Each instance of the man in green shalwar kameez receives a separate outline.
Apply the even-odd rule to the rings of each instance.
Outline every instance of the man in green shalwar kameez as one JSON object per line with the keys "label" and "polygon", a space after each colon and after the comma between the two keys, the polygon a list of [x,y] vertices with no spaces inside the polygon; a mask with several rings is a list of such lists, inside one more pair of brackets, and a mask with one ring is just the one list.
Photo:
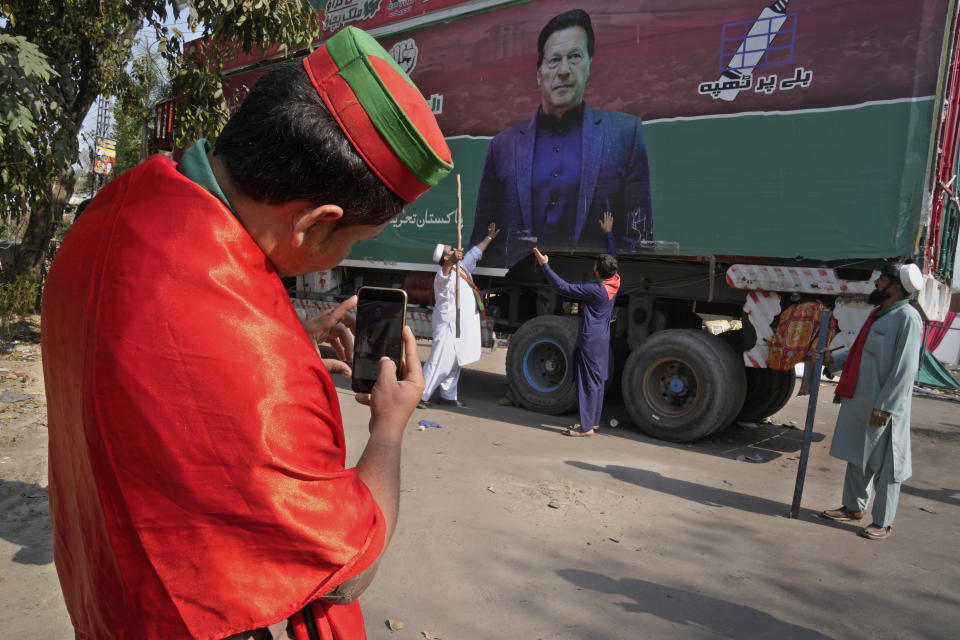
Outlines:
{"label": "man in green shalwar kameez", "polygon": [[881,539],[890,535],[898,501],[901,483],[911,476],[910,423],[912,388],[917,373],[923,333],[923,324],[919,312],[909,304],[909,296],[922,286],[922,274],[917,266],[893,264],[885,268],[875,283],[876,290],[868,297],[871,304],[879,305],[870,315],[852,347],[838,355],[824,354],[827,374],[844,369],[836,391],[841,404],[830,455],[848,461],[843,490],[843,504],[839,509],[823,511],[823,517],[841,521],[856,521],[864,517],[873,485],[877,488],[872,512],[873,522],[859,533],[867,539]]}

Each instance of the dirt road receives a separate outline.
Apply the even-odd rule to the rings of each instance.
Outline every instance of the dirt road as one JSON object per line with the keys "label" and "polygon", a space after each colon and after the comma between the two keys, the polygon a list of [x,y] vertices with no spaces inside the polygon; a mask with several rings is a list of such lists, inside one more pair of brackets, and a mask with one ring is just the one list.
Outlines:
{"label": "dirt road", "polygon": [[[653,441],[632,430],[621,404],[611,402],[598,435],[584,439],[565,438],[558,433],[574,416],[552,417],[496,405],[504,387],[503,350],[488,354],[463,374],[460,389],[468,411],[429,409],[415,412],[404,443],[404,475],[400,525],[376,581],[363,598],[370,639],[484,640],[488,638],[621,640],[647,638],[955,638],[960,608],[960,483],[955,470],[960,451],[960,404],[915,397],[913,435],[915,475],[904,486],[893,537],[881,542],[860,539],[855,526],[822,520],[815,513],[838,505],[844,464],[826,455],[836,414],[831,385],[823,385],[800,519],[788,519],[803,431],[807,398],[795,398],[771,423],[752,430],[736,427],[689,446]],[[38,349],[29,343],[0,358],[0,388],[31,397],[0,404],[0,623],[4,639],[70,640],[72,635],[53,568],[46,498],[46,425]],[[352,461],[358,456],[366,431],[365,408],[355,404],[344,380],[339,385]],[[440,423],[441,429],[417,430],[420,418]],[[403,630],[389,631],[387,619],[403,621]],[[621,420],[619,429],[607,426],[611,416]]]}

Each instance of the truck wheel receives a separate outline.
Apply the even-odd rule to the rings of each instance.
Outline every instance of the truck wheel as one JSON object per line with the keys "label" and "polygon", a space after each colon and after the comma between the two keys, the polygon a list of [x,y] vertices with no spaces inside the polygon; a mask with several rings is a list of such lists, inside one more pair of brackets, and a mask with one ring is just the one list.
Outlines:
{"label": "truck wheel", "polygon": [[782,371],[764,368],[746,368],[747,390],[743,406],[737,417],[738,420],[753,421],[761,420],[774,414],[781,409],[791,398],[796,378],[794,370]]}
{"label": "truck wheel", "polygon": [[737,355],[731,347],[716,337],[699,330],[664,330],[654,334],[633,350],[625,365],[622,380],[622,393],[628,411],[635,425],[646,434],[656,438],[676,442],[688,442],[705,436],[720,428],[727,426],[741,408],[746,390],[745,374]]}
{"label": "truck wheel", "polygon": [[737,416],[738,420],[750,421],[761,420],[767,416],[766,412],[773,402],[771,394],[774,381],[774,377],[769,369],[745,367],[745,373],[747,388],[743,406]]}
{"label": "truck wheel", "polygon": [[793,368],[787,371],[777,371],[778,376],[774,378],[775,382],[771,392],[771,396],[774,400],[766,413],[763,417],[768,417],[773,415],[780,411],[790,400],[793,397],[796,383],[796,374]]}
{"label": "truck wheel", "polygon": [[539,316],[523,324],[510,340],[506,360],[509,386],[514,396],[522,406],[530,410],[550,414],[561,414],[572,410],[578,401],[572,355],[577,338],[578,318],[558,316]]}

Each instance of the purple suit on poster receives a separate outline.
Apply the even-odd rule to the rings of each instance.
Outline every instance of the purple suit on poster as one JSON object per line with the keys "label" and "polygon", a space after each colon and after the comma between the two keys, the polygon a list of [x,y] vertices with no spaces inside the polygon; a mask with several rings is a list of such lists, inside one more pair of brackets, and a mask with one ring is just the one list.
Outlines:
{"label": "purple suit on poster", "polygon": [[[610,321],[616,297],[609,294],[607,287],[600,281],[579,285],[571,285],[557,275],[548,263],[543,265],[543,271],[550,285],[563,295],[582,300],[581,319],[573,355],[574,368],[578,392],[580,422],[582,430],[589,430],[599,424],[602,409],[605,383],[608,376],[610,341]],[[612,233],[606,233],[607,252],[616,257],[615,239]]]}
{"label": "purple suit on poster", "polygon": [[[536,243],[541,250],[580,248],[600,253],[605,241],[596,221],[608,210],[613,213],[616,229],[620,230],[616,243],[621,249],[630,250],[639,242],[653,238],[649,167],[640,118],[626,113],[593,109],[584,104],[582,131],[579,193],[575,219],[564,222],[565,239],[559,243]],[[480,266],[508,268],[531,253],[534,241],[523,239],[534,235],[532,181],[536,133],[536,115],[529,120],[513,126],[496,135],[489,146],[479,189],[471,245],[483,240],[488,224],[493,222],[504,231],[500,240],[486,251]]]}

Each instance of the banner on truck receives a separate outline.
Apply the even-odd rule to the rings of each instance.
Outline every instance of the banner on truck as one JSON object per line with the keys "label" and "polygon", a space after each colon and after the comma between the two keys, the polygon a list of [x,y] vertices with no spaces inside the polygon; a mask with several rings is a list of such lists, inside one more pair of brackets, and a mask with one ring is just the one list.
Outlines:
{"label": "banner on truck", "polygon": [[[618,253],[803,257],[823,260],[912,254],[920,215],[948,0],[734,0],[706,3],[695,0],[613,0],[587,8],[593,39],[570,13],[584,3],[547,0],[502,3],[456,17],[458,2],[344,1],[326,3],[327,28],[417,26],[378,38],[419,87],[448,138],[463,185],[464,238],[468,247],[482,239],[490,221],[503,230],[480,263],[487,273],[501,273],[529,255],[534,244],[547,251],[597,253],[606,250],[599,217],[611,210]],[[456,177],[452,174],[391,223],[377,241],[358,244],[350,258],[428,269],[435,242],[456,243]],[[445,21],[429,24],[431,10]]]}

